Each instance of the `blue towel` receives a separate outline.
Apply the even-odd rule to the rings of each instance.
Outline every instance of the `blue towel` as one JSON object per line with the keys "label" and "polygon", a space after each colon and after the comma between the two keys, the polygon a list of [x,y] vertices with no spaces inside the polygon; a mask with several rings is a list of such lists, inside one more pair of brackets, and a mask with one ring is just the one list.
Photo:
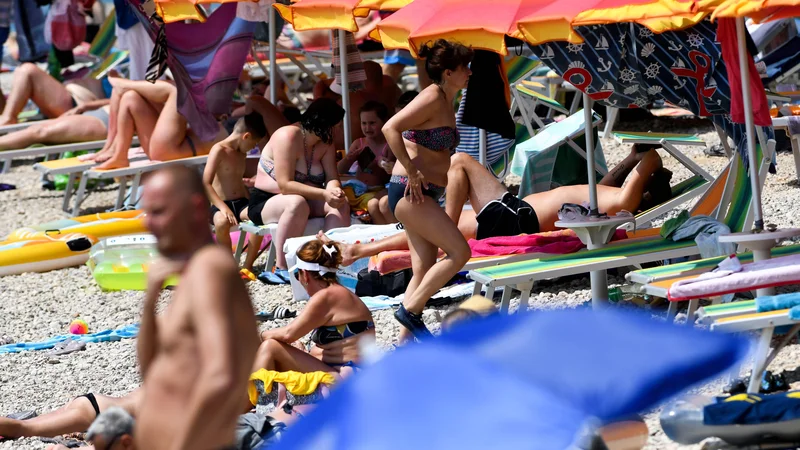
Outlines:
{"label": "blue towel", "polygon": [[800,321],[800,306],[795,306],[790,309],[789,314],[789,318],[796,321]]}
{"label": "blue towel", "polygon": [[91,343],[118,341],[122,339],[135,338],[139,330],[139,324],[134,324],[121,327],[115,330],[106,330],[95,333],[83,335],[60,335],[41,342],[29,343],[17,343],[0,346],[0,354],[7,353],[16,353],[24,351],[30,351],[50,349],[57,344],[70,338],[74,341],[78,342]]}
{"label": "blue towel", "polygon": [[342,187],[348,187],[348,186],[352,188],[356,197],[360,196],[367,192],[370,188],[366,184],[359,180],[355,179],[351,179],[342,183]]}
{"label": "blue towel", "polygon": [[800,293],[791,293],[787,294],[783,294],[779,295],[758,297],[755,301],[758,313],[763,312],[794,308],[800,305]]}

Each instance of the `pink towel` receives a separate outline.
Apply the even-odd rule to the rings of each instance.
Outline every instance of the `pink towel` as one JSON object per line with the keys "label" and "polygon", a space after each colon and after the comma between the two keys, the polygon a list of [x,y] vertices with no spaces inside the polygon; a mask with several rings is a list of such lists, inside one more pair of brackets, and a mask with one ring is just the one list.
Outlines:
{"label": "pink towel", "polygon": [[[559,230],[557,231],[525,235],[497,237],[478,240],[471,239],[469,243],[472,253],[472,257],[497,256],[531,253],[566,254],[575,252],[585,247],[573,230]],[[624,230],[617,230],[612,238],[614,240],[624,239],[628,236]]]}
{"label": "pink towel", "polygon": [[[523,235],[489,238],[481,240],[470,239],[469,244],[471,249],[472,257],[500,256],[516,254],[535,253],[562,254],[573,253],[585,247],[572,230],[558,230],[528,235]],[[405,250],[383,252],[369,259],[369,269],[385,274],[406,269],[411,267],[410,252]],[[628,238],[625,230],[617,230],[612,238],[612,241]],[[440,250],[439,257],[445,256]]]}

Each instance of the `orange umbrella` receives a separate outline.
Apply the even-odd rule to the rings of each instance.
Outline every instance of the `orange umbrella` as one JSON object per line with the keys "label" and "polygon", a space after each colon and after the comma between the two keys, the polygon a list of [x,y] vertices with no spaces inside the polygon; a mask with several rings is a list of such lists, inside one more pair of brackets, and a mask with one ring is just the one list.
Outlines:
{"label": "orange umbrella", "polygon": [[724,2],[715,9],[711,18],[722,17],[750,17],[759,23],[783,18],[800,17],[800,1],[796,0],[729,0]]}
{"label": "orange umbrella", "polygon": [[509,36],[537,44],[550,41],[567,41],[573,43],[581,43],[582,39],[573,29],[574,25],[635,21],[652,26],[657,32],[689,26],[706,16],[707,12],[701,12],[695,0],[497,0],[489,4],[484,0],[416,0],[380,23],[370,36],[381,41],[386,48],[405,48],[414,53],[426,42],[441,38],[460,42],[478,48],[507,54],[504,37]]}
{"label": "orange umbrella", "polygon": [[381,10],[386,11],[393,11],[408,5],[413,0],[299,0],[290,5],[274,3],[274,6],[285,20],[292,24],[293,28],[298,31],[325,29],[338,29],[353,32],[359,30],[355,18],[360,17],[367,17],[371,11]]}
{"label": "orange umbrella", "polygon": [[169,23],[187,20],[195,20],[199,22],[205,22],[207,18],[206,12],[198,5],[203,3],[207,4],[216,3],[225,3],[233,1],[248,1],[246,0],[155,0],[156,11],[165,23]]}

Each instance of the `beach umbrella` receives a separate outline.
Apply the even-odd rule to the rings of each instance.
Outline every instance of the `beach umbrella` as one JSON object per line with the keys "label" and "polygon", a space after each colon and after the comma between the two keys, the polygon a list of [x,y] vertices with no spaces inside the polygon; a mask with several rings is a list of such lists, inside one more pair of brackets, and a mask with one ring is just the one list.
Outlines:
{"label": "beach umbrella", "polygon": [[[348,67],[346,56],[347,54],[348,38],[344,32],[354,32],[358,30],[356,17],[367,17],[371,11],[383,10],[388,11],[394,11],[410,3],[413,0],[300,0],[287,5],[277,3],[273,5],[285,20],[291,24],[296,31],[322,30],[337,30],[338,46],[337,50],[340,57],[340,70],[339,74],[342,88],[342,105],[346,112],[344,119],[344,139],[345,151],[349,150],[351,140],[350,131],[350,113]],[[274,46],[270,42],[270,50]]]}
{"label": "beach umbrella", "polygon": [[205,22],[207,18],[207,12],[201,4],[209,5],[212,3],[225,3],[243,1],[250,1],[248,0],[154,0],[157,13],[165,23],[169,23],[190,20],[201,22]]}
{"label": "beach umbrella", "polygon": [[800,1],[796,0],[729,0],[724,2],[715,8],[711,18],[724,17],[734,18],[749,17],[753,19],[758,23],[785,18],[800,17]]}
{"label": "beach umbrella", "polygon": [[584,429],[596,429],[597,425],[620,420],[645,411],[699,383],[728,370],[744,359],[749,348],[744,338],[694,329],[652,320],[641,313],[582,309],[505,315],[465,324],[438,338],[398,349],[343,381],[313,411],[290,427],[275,446],[275,450],[321,449],[423,449],[443,448],[564,449],[577,442]]}

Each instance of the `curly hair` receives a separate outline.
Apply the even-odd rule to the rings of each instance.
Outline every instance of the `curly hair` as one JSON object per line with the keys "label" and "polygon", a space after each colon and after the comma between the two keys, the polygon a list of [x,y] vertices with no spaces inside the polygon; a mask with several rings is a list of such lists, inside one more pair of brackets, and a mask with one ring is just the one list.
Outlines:
{"label": "curly hair", "polygon": [[330,145],[333,141],[333,128],[342,121],[345,113],[344,109],[333,100],[326,98],[321,98],[314,101],[301,116],[300,123],[303,129],[314,134],[319,137],[322,142]]}

